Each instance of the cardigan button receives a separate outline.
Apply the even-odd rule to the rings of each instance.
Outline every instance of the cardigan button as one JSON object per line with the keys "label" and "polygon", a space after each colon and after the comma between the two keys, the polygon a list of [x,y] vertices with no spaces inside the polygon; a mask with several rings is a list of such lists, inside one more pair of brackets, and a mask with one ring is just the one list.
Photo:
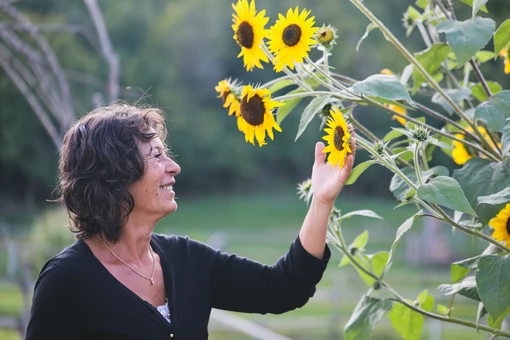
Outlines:
{"label": "cardigan button", "polygon": [[172,332],[170,335],[170,338],[174,338],[174,334]]}

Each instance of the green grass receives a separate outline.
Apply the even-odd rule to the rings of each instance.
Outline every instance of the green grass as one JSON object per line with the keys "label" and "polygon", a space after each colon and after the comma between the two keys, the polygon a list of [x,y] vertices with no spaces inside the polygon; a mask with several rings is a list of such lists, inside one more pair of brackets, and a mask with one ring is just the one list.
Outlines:
{"label": "green grass", "polygon": [[21,316],[22,312],[23,297],[18,287],[13,284],[5,283],[0,283],[0,316]]}
{"label": "green grass", "polygon": [[[244,196],[185,197],[179,200],[179,209],[159,223],[155,231],[161,233],[185,235],[204,242],[212,240],[210,236],[225,236],[226,243],[222,245],[222,250],[272,265],[287,251],[292,240],[296,237],[307,210],[307,206],[294,195],[267,196],[253,195]],[[280,315],[238,314],[296,340],[341,338],[342,330],[360,298],[369,289],[352,267],[337,268],[342,255],[331,246],[332,258],[314,297],[302,308]],[[405,207],[394,210],[395,200],[366,199],[356,200],[343,197],[337,203],[344,213],[354,210],[369,209],[384,217],[384,221],[362,217],[354,217],[344,222],[342,228],[348,243],[366,229],[370,234],[367,252],[388,250],[394,239],[397,227],[417,210],[412,207]],[[424,228],[418,223],[406,235],[397,249],[394,265],[386,278],[391,285],[407,298],[414,299],[423,289],[427,289],[436,299],[436,303],[449,305],[449,299],[438,295],[437,286],[450,280],[448,267],[439,268],[417,267],[406,265],[404,261],[404,249],[408,236],[420,240]],[[14,285],[0,285],[0,315],[17,315],[21,314],[22,298]],[[442,339],[458,339],[475,340],[488,338],[485,334],[450,324],[442,324]],[[443,237],[455,243],[455,252],[465,257],[477,253],[481,249],[479,244],[473,244],[472,240],[458,233],[452,235],[448,228]],[[454,316],[471,320],[475,319],[477,304],[459,296],[455,304]],[[237,332],[225,330],[212,321],[210,336],[211,340],[250,339]],[[386,316],[376,329],[374,339],[399,339]],[[428,339],[428,320],[424,327],[422,339]],[[4,338],[0,332],[0,339]]]}

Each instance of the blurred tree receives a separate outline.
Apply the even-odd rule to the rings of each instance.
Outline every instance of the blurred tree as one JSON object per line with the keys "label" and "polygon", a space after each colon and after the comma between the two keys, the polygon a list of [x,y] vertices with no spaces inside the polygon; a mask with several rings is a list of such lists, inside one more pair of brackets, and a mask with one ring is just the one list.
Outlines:
{"label": "blurred tree", "polygon": [[[176,183],[180,193],[197,193],[286,187],[309,176],[315,141],[320,140],[319,120],[294,144],[299,115],[291,115],[282,124],[283,133],[276,133],[275,140],[262,149],[245,143],[243,135],[237,131],[236,121],[225,113],[213,87],[225,77],[240,78],[247,82],[262,83],[276,76],[269,63],[262,70],[246,73],[242,60],[236,57],[240,50],[233,39],[231,1],[181,0],[153,0],[148,2],[125,0],[121,1],[99,1],[114,52],[120,57],[120,98],[161,107],[167,112],[170,144],[183,170]],[[73,111],[79,116],[99,104],[108,102],[110,64],[104,59],[93,20],[83,0],[25,0],[13,3],[34,23],[47,28],[41,33],[55,51],[69,85]],[[35,117],[32,109],[0,67],[0,141],[3,147],[0,151],[1,186],[0,211],[9,201],[22,202],[27,193],[33,192],[38,201],[49,197],[56,180],[56,148]],[[369,22],[348,1],[326,0],[319,2],[309,0],[279,1],[257,0],[257,8],[266,8],[272,26],[278,13],[296,6],[310,8],[318,25],[331,24],[338,28],[340,37],[330,64],[340,73],[360,79],[387,67],[398,73],[406,66],[406,61],[374,30],[361,45],[359,52],[354,49]],[[416,32],[406,39],[401,13],[416,1],[387,0],[383,2],[370,0],[369,6],[399,38],[407,41],[412,51],[417,52],[426,48],[415,39]],[[363,193],[387,195],[390,173],[374,166],[355,187],[345,190]],[[380,136],[389,124],[395,124],[385,113],[359,106],[354,113],[369,129]],[[509,0],[492,0],[487,5],[500,24],[510,10],[505,4]],[[494,62],[482,65],[487,75],[503,84],[508,81]],[[455,0],[454,5],[468,15],[470,8]],[[62,24],[72,29],[63,32],[48,29]],[[21,39],[30,39],[27,32],[16,32]],[[0,24],[10,20],[5,14],[0,17]],[[357,162],[362,161],[366,155],[360,151]],[[0,35],[0,46],[8,42]],[[298,108],[303,108],[308,102],[304,100]]]}

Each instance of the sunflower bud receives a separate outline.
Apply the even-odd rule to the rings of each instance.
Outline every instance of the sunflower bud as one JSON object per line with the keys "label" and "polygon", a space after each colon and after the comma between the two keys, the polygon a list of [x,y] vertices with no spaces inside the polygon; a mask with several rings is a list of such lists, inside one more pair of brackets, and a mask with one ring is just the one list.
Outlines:
{"label": "sunflower bud", "polygon": [[375,290],[379,290],[381,288],[381,284],[380,281],[375,281],[373,284],[372,288]]}
{"label": "sunflower bud", "polygon": [[413,138],[416,140],[420,142],[424,142],[428,140],[429,136],[429,131],[427,128],[420,126],[416,126],[411,132]]}
{"label": "sunflower bud", "polygon": [[309,178],[304,181],[298,184],[297,190],[298,192],[299,198],[304,200],[308,204],[313,194],[312,187],[312,183],[311,178]]}
{"label": "sunflower bud", "polygon": [[385,145],[381,140],[380,142],[379,140],[375,142],[373,146],[374,146],[374,150],[380,155],[383,155],[385,147]]}
{"label": "sunflower bud", "polygon": [[337,29],[330,25],[327,26],[323,25],[322,27],[318,29],[315,35],[315,39],[318,43],[329,51],[336,42],[337,37]]}

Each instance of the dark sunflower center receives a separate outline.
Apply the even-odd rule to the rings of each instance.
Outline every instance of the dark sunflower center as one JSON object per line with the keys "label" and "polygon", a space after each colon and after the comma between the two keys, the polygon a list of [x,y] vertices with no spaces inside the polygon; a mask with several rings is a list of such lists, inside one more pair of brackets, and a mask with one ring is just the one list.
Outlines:
{"label": "dark sunflower center", "polygon": [[252,48],[254,40],[254,34],[252,26],[247,22],[245,21],[240,24],[239,24],[237,32],[236,31],[237,37],[237,41],[240,46],[247,48]]}
{"label": "dark sunflower center", "polygon": [[298,25],[294,24],[291,24],[284,29],[282,38],[285,45],[290,46],[294,46],[300,41],[301,35],[301,29]]}
{"label": "dark sunflower center", "polygon": [[507,220],[506,225],[506,229],[508,234],[510,235],[510,216]]}
{"label": "dark sunflower center", "polygon": [[343,141],[342,139],[344,135],[344,131],[343,131],[342,127],[339,126],[335,128],[334,137],[334,144],[337,150],[342,151],[344,147],[343,146]]}
{"label": "dark sunflower center", "polygon": [[241,102],[240,108],[242,116],[246,122],[253,126],[257,126],[263,123],[264,119],[265,108],[262,99],[258,95],[254,95],[249,101],[246,100],[247,96],[244,96]]}

